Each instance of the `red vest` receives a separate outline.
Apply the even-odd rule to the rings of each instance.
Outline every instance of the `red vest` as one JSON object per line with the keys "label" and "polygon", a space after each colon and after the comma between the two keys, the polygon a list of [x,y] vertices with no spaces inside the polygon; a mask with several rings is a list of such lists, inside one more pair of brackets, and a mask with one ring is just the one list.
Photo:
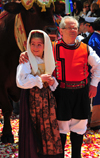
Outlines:
{"label": "red vest", "polygon": [[56,76],[57,80],[64,81],[79,81],[83,80],[87,78],[89,74],[88,71],[88,46],[85,44],[81,42],[78,42],[73,46],[66,45],[63,40],[60,40],[56,42],[53,44],[54,58],[55,56],[56,68],[54,74]]}

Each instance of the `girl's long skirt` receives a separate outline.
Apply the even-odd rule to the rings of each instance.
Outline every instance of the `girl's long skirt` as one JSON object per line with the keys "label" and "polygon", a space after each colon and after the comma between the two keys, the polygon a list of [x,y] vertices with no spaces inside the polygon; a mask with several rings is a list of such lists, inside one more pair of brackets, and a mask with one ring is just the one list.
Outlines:
{"label": "girl's long skirt", "polygon": [[19,158],[62,158],[63,154],[61,141],[59,131],[58,125],[56,117],[56,111],[55,113],[56,104],[55,99],[49,87],[45,86],[41,89],[40,89],[37,87],[35,87],[30,90],[22,90],[22,92],[20,104],[20,114],[19,133]]}

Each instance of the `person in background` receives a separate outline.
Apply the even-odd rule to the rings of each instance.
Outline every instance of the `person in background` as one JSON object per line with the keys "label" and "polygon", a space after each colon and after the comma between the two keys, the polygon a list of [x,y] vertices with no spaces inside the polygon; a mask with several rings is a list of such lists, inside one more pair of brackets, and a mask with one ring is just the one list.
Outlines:
{"label": "person in background", "polygon": [[[23,91],[22,95],[23,94],[20,99],[21,104],[20,105],[21,110],[22,108],[22,113],[20,109],[20,114],[19,137],[19,158],[52,158],[61,158],[63,157],[63,153],[60,135],[57,121],[56,116],[56,101],[51,91],[53,91],[57,88],[58,84],[57,80],[52,76],[52,74],[55,68],[55,63],[53,55],[52,47],[51,42],[49,37],[44,31],[38,30],[32,30],[29,34],[27,42],[27,53],[29,58],[28,62],[23,64],[19,64],[17,68],[16,81],[18,87],[24,90],[27,89],[28,93],[25,96]],[[29,111],[29,122],[31,122],[32,132],[30,132],[28,121],[28,117],[26,115]],[[36,139],[36,144],[32,145],[33,141],[33,137],[37,138]],[[36,155],[35,148],[37,152],[37,154]],[[31,153],[35,152],[35,155]],[[32,137],[31,138],[31,133],[32,133]],[[25,135],[23,134],[28,133]]]}
{"label": "person in background", "polygon": [[[100,129],[100,81],[97,88],[97,94],[93,99],[93,105],[92,114],[91,118],[90,127],[92,130],[96,130]],[[98,18],[94,21],[94,32],[90,38],[88,44],[90,46],[94,49],[92,50],[95,50],[98,56],[100,57],[100,17]]]}
{"label": "person in background", "polygon": [[83,12],[81,16],[84,18],[85,18],[90,10],[90,5],[88,1],[85,1],[83,4]]}
{"label": "person in background", "polygon": [[0,4],[0,14],[3,10],[3,6],[1,1]]}
{"label": "person in background", "polygon": [[57,32],[58,36],[57,34],[58,38],[57,36],[58,39],[62,37],[61,36],[59,30],[59,24],[61,20],[62,16],[57,14],[54,14],[53,16],[56,27],[57,27],[58,33]]}
{"label": "person in background", "polygon": [[80,0],[76,0],[75,2],[74,0],[73,7],[73,12],[70,14],[77,20],[79,20],[79,16],[83,15],[82,14],[82,2]]}
{"label": "person in background", "polygon": [[90,7],[90,11],[88,12],[87,17],[96,17],[100,16],[100,12],[99,5],[95,2],[93,3],[92,3]]}
{"label": "person in background", "polygon": [[93,28],[94,24],[94,21],[98,18],[94,17],[87,17],[85,18],[85,22],[87,33],[89,33],[89,35],[81,41],[85,43],[88,44],[88,42],[90,38],[94,31],[94,26]]}
{"label": "person in background", "polygon": [[86,30],[85,19],[84,18],[80,16],[78,23],[79,22],[78,34],[79,35],[75,38],[80,41],[88,36],[86,34]]}

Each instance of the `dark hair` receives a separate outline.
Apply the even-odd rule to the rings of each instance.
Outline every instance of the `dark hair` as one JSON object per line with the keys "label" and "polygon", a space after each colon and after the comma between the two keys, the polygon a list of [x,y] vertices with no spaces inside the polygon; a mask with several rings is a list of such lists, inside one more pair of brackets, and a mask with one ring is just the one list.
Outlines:
{"label": "dark hair", "polygon": [[[73,9],[72,15],[74,15],[75,12],[76,14],[76,15],[80,15],[78,14],[82,11],[83,5],[82,7],[82,2],[79,0],[75,0],[77,1],[73,1],[76,3],[76,10],[75,9],[74,11]],[[77,14],[76,11],[77,9],[78,10]]]}
{"label": "dark hair", "polygon": [[43,45],[44,43],[44,37],[43,33],[36,31],[32,33],[31,34],[31,35],[29,43],[31,43],[32,38],[41,38],[43,41]]}
{"label": "dark hair", "polygon": [[99,5],[96,3],[92,3],[91,6],[92,6],[93,12],[95,12],[99,9]]}
{"label": "dark hair", "polygon": [[83,23],[84,25],[86,23],[84,18],[80,16],[79,17],[79,21],[78,19],[79,24]]}
{"label": "dark hair", "polygon": [[96,31],[100,31],[100,17],[99,17],[94,21],[93,26],[94,30]]}

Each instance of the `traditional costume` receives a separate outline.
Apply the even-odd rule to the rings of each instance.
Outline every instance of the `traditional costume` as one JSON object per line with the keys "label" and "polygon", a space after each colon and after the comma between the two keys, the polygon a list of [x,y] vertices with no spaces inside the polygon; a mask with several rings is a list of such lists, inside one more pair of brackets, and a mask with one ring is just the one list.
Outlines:
{"label": "traditional costume", "polygon": [[[54,55],[56,63],[56,68],[54,74],[59,84],[57,88],[54,93],[57,103],[57,115],[58,123],[62,141],[63,147],[64,149],[64,146],[66,138],[66,134],[71,131],[70,137],[72,145],[72,155],[74,155],[78,158],[80,157],[80,151],[83,140],[83,135],[86,131],[87,127],[87,122],[90,109],[88,93],[88,74],[89,76],[88,67],[88,63],[92,66],[94,70],[93,73],[93,77],[91,81],[91,85],[97,86],[100,79],[100,63],[97,69],[97,67],[96,67],[100,61],[98,57],[91,47],[89,47],[85,44],[77,41],[76,43],[72,45],[67,45],[62,39],[55,42],[53,43]],[[98,79],[97,81],[97,77],[98,75]]]}
{"label": "traditional costume", "polygon": [[[44,82],[44,84],[39,76],[42,74],[52,74],[55,68],[55,63],[53,55],[51,42],[49,36],[44,32],[39,30],[35,30],[30,32],[27,43],[27,51],[29,59],[29,62],[22,64],[19,65],[17,69],[17,75],[16,79],[18,88],[19,87],[25,89],[28,89],[26,93],[25,90],[22,91],[21,103],[20,107],[21,107],[20,117],[19,134],[19,158],[38,158],[36,157],[45,158],[61,158],[62,156],[62,147],[57,120],[56,117],[56,102],[51,90],[54,91],[56,88],[58,84],[55,78],[54,77],[55,82],[52,86],[48,86],[48,83]],[[36,31],[44,34],[44,57],[42,60],[40,57],[36,57],[31,53],[29,41],[30,41],[31,34],[35,32]],[[23,112],[28,115],[23,117]],[[25,120],[26,118],[26,123],[24,122]],[[26,136],[23,134],[26,133]],[[34,145],[36,142],[36,146]],[[25,117],[28,116],[28,118]]]}

